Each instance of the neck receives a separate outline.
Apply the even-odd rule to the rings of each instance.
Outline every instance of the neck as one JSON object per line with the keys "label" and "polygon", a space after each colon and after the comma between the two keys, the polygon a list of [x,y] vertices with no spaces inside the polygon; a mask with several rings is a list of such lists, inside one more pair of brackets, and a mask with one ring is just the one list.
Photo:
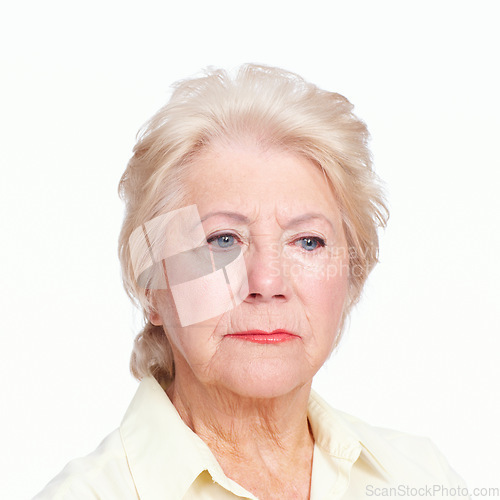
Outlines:
{"label": "neck", "polygon": [[244,478],[249,476],[249,472],[256,471],[262,480],[262,470],[272,478],[280,478],[284,481],[304,475],[310,480],[310,475],[314,442],[307,418],[307,407],[311,387],[309,383],[281,396],[272,398],[253,398],[243,397],[228,390],[205,386],[187,374],[177,372],[177,378],[167,391],[169,397],[184,421],[209,447],[227,475],[245,486]]}

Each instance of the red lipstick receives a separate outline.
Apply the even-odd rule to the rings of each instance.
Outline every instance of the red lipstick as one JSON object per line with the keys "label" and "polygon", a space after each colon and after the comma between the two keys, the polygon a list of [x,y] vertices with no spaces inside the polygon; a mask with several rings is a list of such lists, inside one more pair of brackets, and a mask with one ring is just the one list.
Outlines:
{"label": "red lipstick", "polygon": [[254,330],[238,332],[231,334],[226,335],[226,337],[233,338],[240,340],[263,344],[273,344],[280,343],[288,341],[299,338],[298,336],[289,332],[281,329],[270,332],[259,330]]}

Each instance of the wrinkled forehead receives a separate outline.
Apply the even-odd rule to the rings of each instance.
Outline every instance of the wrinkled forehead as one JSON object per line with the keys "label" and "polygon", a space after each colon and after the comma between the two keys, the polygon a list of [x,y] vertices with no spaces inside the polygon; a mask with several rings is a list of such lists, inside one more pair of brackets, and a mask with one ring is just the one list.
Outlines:
{"label": "wrinkled forehead", "polygon": [[303,155],[281,148],[261,148],[254,144],[245,144],[211,147],[204,151],[191,162],[185,180],[185,188],[188,195],[187,201],[192,204],[196,204],[202,217],[207,213],[217,210],[242,212],[250,217],[267,216],[272,212],[283,219],[296,218],[308,213],[322,213],[330,219],[336,219],[340,212],[335,191],[330,180],[323,169],[316,163]]}

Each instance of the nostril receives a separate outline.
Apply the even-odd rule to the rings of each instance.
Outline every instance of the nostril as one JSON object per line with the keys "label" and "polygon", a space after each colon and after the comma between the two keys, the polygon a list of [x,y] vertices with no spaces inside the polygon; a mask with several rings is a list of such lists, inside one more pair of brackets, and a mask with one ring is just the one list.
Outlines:
{"label": "nostril", "polygon": [[[260,298],[261,300],[264,296],[260,293],[249,293],[248,296],[247,300],[249,299],[253,300],[258,299]],[[275,294],[271,296],[274,299],[286,299],[286,296],[283,294]]]}

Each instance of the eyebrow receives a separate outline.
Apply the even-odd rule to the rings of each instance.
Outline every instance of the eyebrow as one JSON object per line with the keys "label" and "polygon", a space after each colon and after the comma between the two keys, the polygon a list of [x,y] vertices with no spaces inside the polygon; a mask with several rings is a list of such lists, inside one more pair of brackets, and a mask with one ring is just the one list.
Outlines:
{"label": "eyebrow", "polygon": [[[286,229],[291,228],[305,222],[308,222],[312,220],[320,220],[326,222],[332,229],[335,233],[335,227],[330,219],[321,213],[313,212],[309,212],[295,217],[286,222],[283,227]],[[218,216],[224,216],[235,220],[241,223],[247,224],[251,221],[249,218],[238,212],[228,211],[216,211],[208,213],[201,218],[201,223],[211,217]]]}
{"label": "eyebrow", "polygon": [[296,226],[304,222],[308,222],[312,220],[321,220],[325,222],[330,225],[333,230],[335,230],[334,225],[330,219],[324,215],[320,213],[307,213],[298,216],[291,219],[286,223],[284,227],[287,228],[291,227]]}
{"label": "eyebrow", "polygon": [[237,220],[239,222],[247,224],[251,221],[245,216],[237,212],[227,211],[213,211],[215,212],[210,212],[201,218],[201,222],[203,222],[209,218],[211,217],[218,216],[223,216]]}

